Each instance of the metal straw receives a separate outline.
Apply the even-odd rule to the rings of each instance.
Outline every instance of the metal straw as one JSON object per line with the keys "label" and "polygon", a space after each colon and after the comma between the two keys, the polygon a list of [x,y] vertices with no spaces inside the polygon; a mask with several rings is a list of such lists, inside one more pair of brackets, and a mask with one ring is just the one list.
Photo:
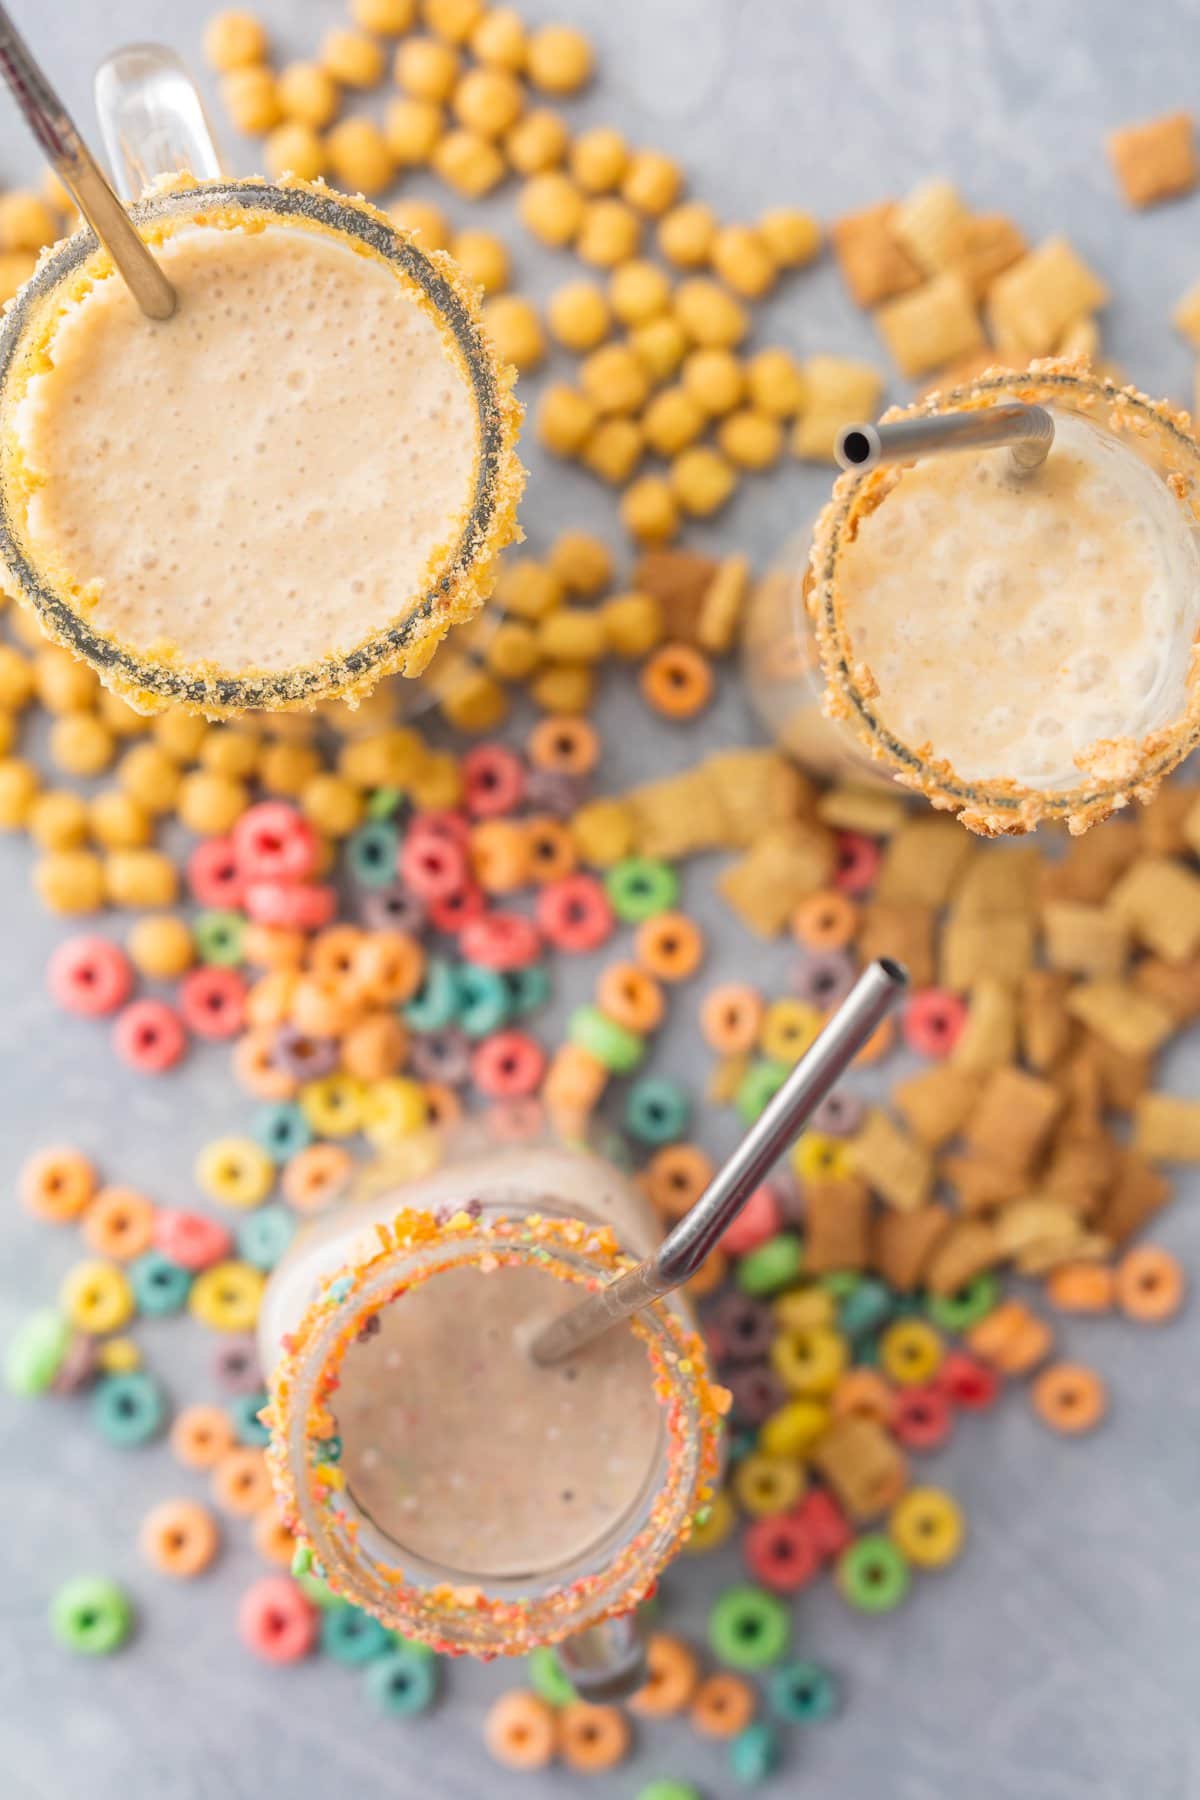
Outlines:
{"label": "metal straw", "polygon": [[174,313],[176,301],[174,289],[137,233],[121,203],[78,132],[63,103],[32,56],[5,9],[0,4],[0,71],[37,141],[98,238],[107,250],[142,311],[151,318],[164,321]]}
{"label": "metal straw", "polygon": [[882,424],[859,423],[846,426],[839,432],[835,445],[835,456],[841,468],[863,473],[880,464],[908,460],[928,453],[996,447],[1009,448],[1014,472],[1026,475],[1043,463],[1054,440],[1054,423],[1051,413],[1039,406],[1013,402],[986,408],[934,414]]}
{"label": "metal straw", "polygon": [[908,983],[905,971],[896,963],[883,958],[870,964],[743,1140],[694,1205],[649,1258],[540,1330],[531,1342],[530,1351],[537,1364],[552,1364],[588,1344],[614,1324],[682,1285],[695,1274],[750,1196],[888,1012]]}

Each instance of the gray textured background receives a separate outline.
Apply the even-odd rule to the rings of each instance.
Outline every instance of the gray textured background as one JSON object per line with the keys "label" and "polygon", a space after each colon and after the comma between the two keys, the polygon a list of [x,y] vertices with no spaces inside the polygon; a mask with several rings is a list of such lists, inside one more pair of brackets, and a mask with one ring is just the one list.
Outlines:
{"label": "gray textured background", "polygon": [[[840,1722],[790,1741],[786,1771],[765,1790],[873,1800],[1181,1800],[1200,1793],[1195,1644],[1200,1633],[1200,1398],[1194,1376],[1200,1317],[1196,1308],[1163,1333],[1114,1323],[1069,1328],[1070,1347],[1094,1358],[1113,1386],[1113,1418],[1087,1445],[1049,1439],[1015,1395],[995,1414],[966,1424],[929,1471],[960,1494],[970,1517],[970,1546],[955,1570],[920,1581],[905,1608],[879,1621],[850,1616],[827,1584],[797,1602],[795,1645],[843,1673],[848,1704]],[[601,79],[569,112],[573,122],[608,121],[681,157],[697,192],[730,218],[791,201],[829,216],[946,170],[981,210],[1010,210],[1033,239],[1062,228],[1114,287],[1105,343],[1145,387],[1187,399],[1190,358],[1168,327],[1168,306],[1200,273],[1200,199],[1134,219],[1119,206],[1100,147],[1105,128],[1193,101],[1200,4],[985,0],[617,0],[527,0],[529,17],[568,16],[591,30],[601,51]],[[719,1754],[671,1723],[640,1731],[638,1758],[605,1780],[506,1776],[483,1757],[478,1728],[498,1671],[450,1667],[440,1712],[407,1726],[372,1716],[351,1674],[323,1661],[274,1673],[249,1659],[233,1635],[233,1601],[256,1564],[235,1531],[220,1567],[195,1585],[171,1590],[137,1563],[132,1535],[151,1502],[190,1487],[161,1447],[123,1457],[100,1446],[71,1402],[19,1409],[0,1398],[0,1793],[13,1800],[240,1800],[244,1796],[398,1796],[632,1795],[653,1774],[688,1776],[713,1800],[736,1791]],[[7,948],[0,960],[0,1096],[6,1244],[0,1271],[0,1335],[52,1292],[76,1245],[23,1216],[12,1197],[15,1169],[36,1145],[69,1139],[164,1200],[187,1201],[194,1151],[246,1115],[217,1050],[195,1055],[184,1075],[156,1085],[126,1078],[108,1056],[104,1031],[63,1024],[44,998],[40,965],[61,932],[32,902],[25,845],[0,844]],[[141,37],[166,39],[197,63],[204,0],[15,0],[14,10],[82,121],[91,119],[90,70],[106,47]],[[129,1653],[99,1665],[69,1660],[48,1640],[45,1605],[60,1580],[90,1570],[125,1578],[143,1607],[143,1629]],[[607,691],[602,714],[614,731],[606,772],[616,786],[753,730],[729,682],[718,706],[696,730],[654,733],[633,696]],[[785,284],[766,309],[756,342],[861,353],[871,341],[827,264]],[[750,485],[709,536],[768,556],[820,501],[822,473],[792,467]],[[611,502],[578,472],[546,469],[535,453],[523,521],[535,546],[567,524],[611,522]],[[722,934],[713,968],[778,981],[787,959],[755,948],[709,901],[705,869],[689,873],[688,898]],[[179,1397],[199,1397],[211,1342],[173,1321],[140,1333]],[[668,1578],[670,1621],[699,1634],[709,1598],[735,1572],[733,1559],[678,1564]],[[331,0],[262,0],[283,51],[306,55],[338,10]],[[574,269],[511,230],[511,189],[484,208],[514,238],[520,281],[543,292]],[[677,1005],[655,1065],[696,1077],[693,995]],[[31,177],[35,158],[5,103],[0,103],[0,180]],[[1185,1193],[1155,1235],[1200,1266],[1200,1227]],[[1164,1070],[1169,1085],[1194,1089],[1196,1060],[1177,1048]],[[251,169],[250,151],[226,138],[235,167]],[[729,1135],[723,1120],[702,1133],[716,1149]]]}

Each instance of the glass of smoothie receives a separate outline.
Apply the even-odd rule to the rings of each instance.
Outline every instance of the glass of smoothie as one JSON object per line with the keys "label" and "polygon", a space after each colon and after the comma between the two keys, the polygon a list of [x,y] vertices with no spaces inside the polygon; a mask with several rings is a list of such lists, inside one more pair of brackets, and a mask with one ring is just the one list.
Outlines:
{"label": "glass of smoothie", "polygon": [[[1133,800],[1144,800],[1195,745],[1200,727],[1200,670],[1194,645],[1200,620],[1200,453],[1186,416],[1092,374],[1084,364],[1044,361],[1022,375],[995,371],[964,388],[888,415],[889,419],[1021,401],[1047,407],[1056,424],[1053,446],[1040,468],[1019,474],[1006,448],[943,452],[840,477],[816,525],[809,567],[771,578],[750,621],[746,648],[751,678],[768,687],[783,736],[803,758],[806,723],[820,756],[857,758],[858,768],[900,782],[985,835],[1024,832],[1051,818],[1079,832]],[[813,688],[819,689],[826,729],[813,725]]]}
{"label": "glass of smoothie", "polygon": [[[449,1158],[430,1168],[427,1139],[408,1144],[408,1163],[374,1170],[368,1194],[316,1223],[271,1276],[260,1318],[260,1348],[271,1389],[271,1463],[283,1514],[329,1586],[404,1635],[451,1654],[510,1655],[569,1639],[593,1691],[612,1663],[611,1625],[629,1618],[708,1501],[717,1470],[721,1390],[712,1387],[686,1302],[663,1300],[560,1364],[539,1367],[527,1349],[536,1329],[646,1254],[658,1236],[648,1205],[623,1173],[597,1154],[548,1140],[500,1142],[467,1127]],[[639,1659],[618,1636],[630,1686],[638,1684]]]}
{"label": "glass of smoothie", "polygon": [[388,674],[419,675],[452,625],[475,618],[490,587],[496,555],[514,536],[522,473],[515,449],[519,412],[510,368],[499,366],[481,330],[476,295],[446,255],[424,251],[374,206],[301,181],[232,180],[177,172],[218,167],[193,90],[169,54],[147,49],[114,58],[96,87],[106,140],[124,162],[125,186],[152,178],[131,216],[177,292],[176,313],[164,322],[146,318],[88,229],[51,250],[6,314],[0,334],[0,550],[10,590],[36,610],[47,632],[94,666],[107,684],[144,711],[178,703],[212,715],[292,708],[366,692]]}

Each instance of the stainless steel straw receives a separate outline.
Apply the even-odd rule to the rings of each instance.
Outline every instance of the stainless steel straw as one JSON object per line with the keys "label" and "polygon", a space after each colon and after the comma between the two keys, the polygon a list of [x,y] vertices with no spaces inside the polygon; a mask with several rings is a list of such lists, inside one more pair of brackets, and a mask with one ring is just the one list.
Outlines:
{"label": "stainless steel straw", "polygon": [[995,447],[1008,447],[1015,473],[1027,474],[1043,463],[1054,440],[1054,423],[1050,412],[1039,406],[1013,402],[987,408],[939,413],[881,424],[859,423],[846,426],[839,433],[834,447],[840,467],[862,473],[880,464],[908,460],[929,453]]}
{"label": "stainless steel straw", "polygon": [[870,964],[744,1139],[690,1210],[649,1258],[537,1332],[529,1348],[538,1364],[553,1364],[589,1343],[614,1324],[682,1285],[697,1271],[749,1197],[894,1004],[908,982],[905,971],[893,961],[881,959]]}
{"label": "stainless steel straw", "polygon": [[174,313],[176,301],[175,291],[135,229],[121,203],[84,142],[61,101],[17,31],[5,8],[0,4],[0,71],[43,152],[77,203],[79,209],[107,250],[142,311],[151,318],[164,321]]}

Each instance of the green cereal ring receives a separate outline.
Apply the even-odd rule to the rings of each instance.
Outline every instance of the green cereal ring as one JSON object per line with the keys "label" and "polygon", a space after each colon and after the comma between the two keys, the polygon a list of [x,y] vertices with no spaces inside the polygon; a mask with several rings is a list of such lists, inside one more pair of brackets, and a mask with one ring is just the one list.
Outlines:
{"label": "green cereal ring", "polygon": [[210,910],[199,913],[193,922],[193,935],[199,957],[206,964],[223,967],[236,967],[242,963],[245,928],[245,919],[240,913],[221,910]]}
{"label": "green cereal ring", "polygon": [[782,1232],[742,1257],[737,1264],[736,1281],[742,1292],[755,1296],[769,1296],[795,1283],[800,1277],[803,1266],[803,1245],[799,1235],[789,1232]]}
{"label": "green cereal ring", "polygon": [[609,1018],[594,1006],[587,1005],[577,1008],[571,1015],[568,1026],[568,1035],[571,1042],[585,1049],[613,1074],[626,1075],[632,1073],[642,1060],[645,1048],[644,1040]]}
{"label": "green cereal ring", "polygon": [[50,1388],[63,1363],[72,1334],[71,1326],[63,1316],[50,1308],[33,1313],[19,1328],[5,1351],[3,1371],[5,1385],[10,1392],[23,1398],[34,1398]]}
{"label": "green cereal ring", "polygon": [[426,961],[423,979],[418,990],[402,1009],[402,1016],[411,1029],[418,1032],[429,1032],[443,1029],[454,1021],[458,1006],[458,987],[452,967],[441,958],[431,957]]}
{"label": "green cereal ring", "polygon": [[653,1780],[639,1790],[636,1800],[702,1800],[699,1790],[689,1783],[668,1778]]}
{"label": "green cereal ring", "polygon": [[370,1662],[388,1653],[393,1645],[391,1633],[370,1614],[346,1601],[324,1610],[320,1622],[320,1648],[334,1660],[345,1665],[355,1666]]}
{"label": "green cereal ring", "polygon": [[527,1659],[530,1687],[542,1699],[552,1706],[561,1707],[572,1703],[577,1697],[576,1692],[564,1671],[553,1649],[543,1645],[532,1651]]}
{"label": "green cereal ring", "polygon": [[374,819],[355,830],[347,840],[345,854],[350,874],[361,886],[373,888],[390,886],[395,879],[400,840],[396,827],[385,817]]}
{"label": "green cereal ring", "polygon": [[98,1384],[92,1400],[92,1416],[97,1429],[108,1442],[117,1448],[133,1448],[148,1442],[158,1434],[165,1420],[167,1408],[164,1393],[153,1378],[140,1370],[129,1373],[107,1377]]}
{"label": "green cereal ring", "polygon": [[999,1295],[999,1283],[991,1271],[982,1271],[950,1295],[927,1295],[925,1302],[925,1310],[930,1320],[941,1329],[953,1333],[964,1333],[989,1314],[996,1306]]}
{"label": "green cereal ring", "polygon": [[333,1609],[343,1604],[339,1598],[334,1595],[323,1579],[312,1571],[312,1560],[310,1551],[308,1567],[299,1570],[293,1565],[292,1573],[299,1587],[309,1601],[322,1611]]}
{"label": "green cereal ring", "polygon": [[786,1652],[790,1638],[791,1623],[789,1610],[781,1600],[759,1588],[743,1585],[728,1589],[718,1598],[709,1615],[708,1636],[713,1653],[729,1667],[744,1671],[758,1670],[778,1661]]}
{"label": "green cereal ring", "polygon": [[509,994],[510,1012],[513,1018],[524,1017],[537,1010],[548,1002],[551,992],[551,979],[547,969],[540,965],[531,965],[527,967],[506,971],[504,977]]}
{"label": "green cereal ring", "polygon": [[788,1078],[790,1070],[785,1064],[770,1060],[760,1060],[751,1065],[738,1085],[734,1101],[738,1113],[745,1122],[754,1123]]}
{"label": "green cereal ring", "polygon": [[611,868],[604,877],[605,887],[616,917],[624,923],[635,924],[675,907],[679,891],[679,880],[676,872],[668,863],[645,857],[626,858]]}
{"label": "green cereal ring", "polygon": [[457,996],[457,1021],[462,1031],[472,1038],[485,1037],[498,1030],[509,1021],[511,1004],[509,990],[503,975],[498,971],[471,963],[463,963],[453,972]]}
{"label": "green cereal ring", "polygon": [[836,1583],[845,1599],[855,1609],[870,1613],[881,1613],[892,1609],[902,1601],[909,1587],[910,1577],[909,1565],[896,1545],[887,1537],[879,1533],[868,1533],[846,1548],[837,1562]]}
{"label": "green cereal ring", "polygon": [[433,1659],[414,1656],[408,1646],[397,1646],[374,1659],[367,1667],[365,1681],[368,1697],[377,1708],[388,1716],[401,1717],[411,1716],[427,1710],[434,1700],[436,1689],[436,1672]]}
{"label": "green cereal ring", "polygon": [[129,1637],[133,1622],[133,1611],[129,1599],[120,1587],[103,1577],[80,1577],[66,1583],[55,1596],[51,1604],[50,1621],[53,1634],[63,1646],[77,1655],[108,1655],[119,1649]]}
{"label": "green cereal ring", "polygon": [[152,1248],[135,1260],[127,1270],[139,1312],[145,1317],[166,1317],[180,1312],[186,1304],[192,1283],[192,1273]]}
{"label": "green cereal ring", "polygon": [[676,1142],[686,1136],[690,1121],[691,1108],[688,1094],[679,1084],[664,1077],[643,1077],[632,1086],[627,1097],[625,1109],[625,1124],[629,1134],[639,1142],[654,1147]]}
{"label": "green cereal ring", "polygon": [[794,1661],[772,1672],[768,1684],[768,1694],[772,1707],[781,1718],[796,1723],[807,1724],[827,1720],[837,1710],[839,1695],[836,1681],[829,1671],[810,1661]]}
{"label": "green cereal ring", "polygon": [[756,1721],[747,1726],[729,1742],[729,1759],[731,1771],[737,1780],[746,1785],[755,1785],[764,1780],[776,1768],[779,1757],[778,1742],[774,1731],[766,1722]]}

